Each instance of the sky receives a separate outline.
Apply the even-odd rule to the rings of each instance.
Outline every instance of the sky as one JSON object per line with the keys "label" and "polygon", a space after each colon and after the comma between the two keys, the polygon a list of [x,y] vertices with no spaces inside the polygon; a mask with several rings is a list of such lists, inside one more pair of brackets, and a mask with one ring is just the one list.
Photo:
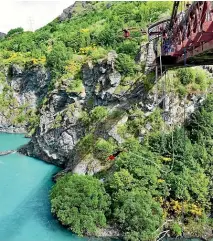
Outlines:
{"label": "sky", "polygon": [[75,0],[52,1],[48,0],[44,1],[35,1],[30,0],[26,1],[14,0],[0,0],[0,32],[7,33],[10,29],[19,27],[23,27],[26,32],[28,30],[33,31],[45,25],[54,19],[62,13],[64,9],[73,4]]}

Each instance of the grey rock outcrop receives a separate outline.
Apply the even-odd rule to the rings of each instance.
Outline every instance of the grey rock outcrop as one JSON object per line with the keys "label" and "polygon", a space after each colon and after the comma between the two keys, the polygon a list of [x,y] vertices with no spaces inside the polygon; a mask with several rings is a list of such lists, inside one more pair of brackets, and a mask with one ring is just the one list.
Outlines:
{"label": "grey rock outcrop", "polygon": [[4,33],[0,32],[0,39],[5,37],[7,35]]}
{"label": "grey rock outcrop", "polygon": [[46,94],[48,89],[48,85],[50,81],[50,76],[49,72],[45,69],[41,67],[36,67],[29,70],[25,70],[19,66],[15,65],[12,65],[10,71],[10,75],[11,81],[10,85],[13,89],[17,99],[20,104],[23,103],[30,103],[30,106],[35,107],[38,103]]}
{"label": "grey rock outcrop", "polygon": [[[71,92],[66,92],[66,83],[73,80],[71,79],[63,81],[64,85],[59,88],[54,90],[46,96],[47,102],[39,109],[40,121],[39,125],[29,144],[20,150],[22,153],[36,157],[65,168],[60,175],[72,170],[74,173],[88,174],[92,175],[110,166],[110,163],[103,165],[97,158],[92,155],[83,156],[79,155],[78,144],[79,140],[88,133],[85,126],[81,120],[82,110],[88,111],[97,106],[107,106],[110,112],[116,109],[123,110],[125,114],[119,117],[119,119],[113,122],[98,125],[95,132],[96,138],[112,138],[120,145],[124,140],[118,131],[119,126],[123,125],[131,118],[135,116],[128,116],[128,111],[135,103],[142,110],[145,116],[150,116],[157,107],[162,109],[162,115],[165,122],[168,126],[180,124],[184,121],[184,115],[188,116],[192,112],[198,107],[202,99],[202,96],[192,97],[184,100],[179,98],[178,94],[171,92],[164,94],[163,92],[157,93],[153,79],[153,87],[152,91],[147,91],[142,81],[139,81],[133,85],[125,92],[119,95],[117,89],[121,83],[121,75],[115,68],[115,62],[117,55],[114,51],[111,51],[106,59],[101,60],[95,64],[91,62],[84,64],[81,71],[82,73],[83,87],[81,93]],[[139,140],[142,142],[146,134],[153,129],[152,124],[148,122],[139,133]]]}
{"label": "grey rock outcrop", "polygon": [[88,10],[92,8],[92,6],[91,2],[87,1],[76,1],[74,4],[63,10],[63,13],[57,18],[61,21],[65,21],[64,20],[72,18],[74,14],[80,12],[78,11],[83,12],[85,12],[83,11]]}
{"label": "grey rock outcrop", "polygon": [[[121,75],[114,69],[114,62],[117,54],[113,51],[108,54],[108,58],[94,65],[90,62],[84,65],[82,69],[83,84],[84,86],[82,93],[70,93],[66,92],[65,87],[64,88],[52,91],[47,97],[48,101],[39,111],[40,117],[40,122],[38,127],[29,144],[21,150],[25,154],[36,157],[63,167],[69,166],[70,169],[76,168],[79,172],[85,172],[89,165],[93,165],[97,167],[96,161],[85,166],[83,163],[79,168],[75,166],[78,164],[79,160],[75,155],[75,147],[78,142],[85,134],[85,129],[82,125],[80,118],[81,114],[83,108],[89,108],[88,103],[92,98],[92,106],[101,105],[110,105],[111,102],[114,105],[120,101],[115,94],[114,96],[114,91],[121,81]],[[60,123],[57,123],[57,118],[60,118]],[[96,171],[92,171],[93,174]]]}
{"label": "grey rock outcrop", "polygon": [[[17,65],[12,65],[4,71],[6,78],[5,77],[6,84],[11,88],[10,92],[12,100],[16,102],[16,108],[26,105],[28,106],[28,110],[31,109],[35,109],[38,104],[41,100],[46,94],[48,89],[48,85],[50,81],[50,75],[48,71],[42,67],[37,67],[26,70],[24,68]],[[0,113],[0,132],[17,133],[26,133],[26,128],[25,124],[13,124],[12,119],[17,116],[13,116],[14,108],[13,106],[9,107],[7,111],[8,115],[6,115],[2,110]],[[0,83],[0,95],[2,92],[4,87],[4,83]],[[10,113],[10,119],[8,116]]]}

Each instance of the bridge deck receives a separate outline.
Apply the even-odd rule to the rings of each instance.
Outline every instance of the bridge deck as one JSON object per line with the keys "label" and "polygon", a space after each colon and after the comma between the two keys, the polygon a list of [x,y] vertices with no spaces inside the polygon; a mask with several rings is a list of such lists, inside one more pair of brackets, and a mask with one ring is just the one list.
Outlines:
{"label": "bridge deck", "polygon": [[[194,1],[192,5],[187,9],[183,12],[177,13],[179,3],[176,1],[174,4],[172,15],[170,20],[159,21],[150,27],[148,33],[149,33],[150,41],[158,41],[157,46],[161,41],[161,53],[162,65],[170,67],[174,66],[189,65],[213,65],[213,3],[210,1]],[[157,64],[158,66],[160,63],[160,59],[159,52],[155,51],[156,56],[153,59],[153,66]]]}

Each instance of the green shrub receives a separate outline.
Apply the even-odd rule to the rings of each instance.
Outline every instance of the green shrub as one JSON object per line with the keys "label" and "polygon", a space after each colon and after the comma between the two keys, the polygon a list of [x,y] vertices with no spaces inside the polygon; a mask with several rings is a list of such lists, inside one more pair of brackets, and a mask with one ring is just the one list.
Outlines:
{"label": "green shrub", "polygon": [[128,133],[128,126],[125,124],[121,124],[123,125],[118,125],[117,127],[117,131],[118,135],[119,135],[123,138],[125,138]]}
{"label": "green shrub", "polygon": [[180,68],[179,70],[178,68],[177,75],[180,80],[180,82],[184,85],[188,85],[186,84],[193,83],[195,80],[195,71],[191,68]]}
{"label": "green shrub", "polygon": [[93,146],[95,143],[95,138],[93,134],[89,134],[87,135],[82,139],[81,140],[79,144],[79,149],[81,152],[82,153],[87,153],[91,152],[92,148],[93,150]]}
{"label": "green shrub", "polygon": [[101,138],[99,138],[94,147],[94,153],[97,158],[101,160],[105,160],[108,156],[113,154],[114,149],[114,145],[108,141]]}
{"label": "green shrub", "polygon": [[56,215],[62,224],[65,225],[75,233],[79,235],[88,234],[93,235],[97,232],[99,228],[106,226],[106,219],[105,214],[109,207],[110,201],[109,197],[106,193],[102,183],[97,179],[91,176],[75,175],[70,174],[66,174],[66,175],[58,179],[57,182],[51,191],[51,212]]}
{"label": "green shrub", "polygon": [[192,91],[196,91],[200,90],[200,85],[195,83],[192,83],[191,85],[191,89]]}
{"label": "green shrub", "polygon": [[136,190],[128,192],[121,192],[117,195],[113,204],[115,208],[114,207],[113,215],[116,221],[121,229],[124,233],[124,240],[132,240],[136,241],[143,240],[154,240],[158,235],[157,229],[159,228],[162,222],[162,210],[159,204],[155,201],[153,199],[149,192],[147,192],[140,190]]}
{"label": "green shrub", "polygon": [[67,91],[70,92],[75,92],[79,93],[82,92],[82,91],[84,87],[81,79],[75,79],[73,80],[72,80],[69,82]]}
{"label": "green shrub", "polygon": [[130,40],[126,40],[128,41],[125,41],[119,44],[116,50],[119,53],[121,53],[129,55],[134,58],[135,58],[136,55],[139,49],[139,47],[138,43]]}
{"label": "green shrub", "polygon": [[25,122],[26,121],[26,117],[25,114],[22,113],[16,117],[15,123],[20,124]]}
{"label": "green shrub", "polygon": [[65,73],[65,67],[67,63],[67,62],[72,56],[72,52],[70,49],[68,52],[68,50],[62,42],[58,42],[58,43],[54,45],[51,51],[47,56],[47,66],[51,69],[53,76],[59,75]]}
{"label": "green shrub", "polygon": [[88,126],[90,124],[91,120],[88,113],[86,111],[82,111],[81,116],[80,118],[84,125]]}
{"label": "green shrub", "polygon": [[118,53],[118,58],[116,60],[116,68],[119,72],[125,76],[129,75],[133,75],[135,73],[136,69],[136,65],[134,61],[130,56],[126,54],[120,53],[119,55]]}
{"label": "green shrub", "polygon": [[94,60],[98,60],[103,58],[106,57],[107,53],[107,50],[101,47],[99,47],[91,51],[92,52],[88,55]]}
{"label": "green shrub", "polygon": [[187,93],[187,89],[181,84],[179,85],[177,90],[180,96],[180,97],[184,97]]}
{"label": "green shrub", "polygon": [[88,153],[92,152],[94,144],[95,144],[95,139],[93,134],[89,134],[87,135],[81,139],[79,143],[78,144],[78,148],[80,152],[81,155],[84,155]]}
{"label": "green shrub", "polygon": [[172,236],[178,237],[176,236],[181,236],[182,234],[182,229],[180,225],[176,222],[172,224],[170,230],[171,228]]}
{"label": "green shrub", "polygon": [[198,69],[200,70],[196,72],[195,83],[199,85],[199,87],[201,90],[205,90],[207,88],[208,84],[207,73],[205,73],[205,71],[201,69]]}
{"label": "green shrub", "polygon": [[8,30],[7,37],[8,37],[14,34],[19,34],[24,32],[24,29],[20,27],[12,29],[9,31]]}
{"label": "green shrub", "polygon": [[195,81],[195,83],[200,85],[201,84],[206,80],[206,74],[202,69],[198,69],[200,70],[196,72]]}
{"label": "green shrub", "polygon": [[98,122],[102,121],[106,118],[108,114],[108,110],[107,107],[102,106],[98,106],[96,107],[91,111],[90,115],[92,122]]}

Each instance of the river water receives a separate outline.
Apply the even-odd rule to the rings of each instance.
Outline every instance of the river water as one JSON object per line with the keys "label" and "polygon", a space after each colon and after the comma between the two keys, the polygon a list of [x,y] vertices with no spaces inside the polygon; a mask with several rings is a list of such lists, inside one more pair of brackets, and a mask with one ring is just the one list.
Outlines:
{"label": "river water", "polygon": [[[34,158],[28,157],[16,153],[5,156],[0,156],[0,241],[80,241],[87,241],[87,238],[80,238],[63,228],[52,216],[50,212],[50,205],[48,197],[50,188],[53,184],[51,180],[52,174],[56,173],[59,169],[52,165],[47,164]],[[29,141],[23,135],[11,134],[0,134],[0,151],[15,149]]]}
{"label": "river water", "polygon": [[[41,161],[34,158],[24,156],[17,153],[14,153],[6,156],[0,156],[0,241],[97,241],[101,239],[89,238],[80,238],[64,228],[53,218],[50,212],[50,205],[48,195],[53,183],[51,179],[52,175],[57,172],[59,168]],[[22,145],[26,144],[29,140],[18,134],[6,134],[0,133],[0,151],[3,151],[16,149]],[[198,239],[187,239],[189,240],[198,241]]]}

